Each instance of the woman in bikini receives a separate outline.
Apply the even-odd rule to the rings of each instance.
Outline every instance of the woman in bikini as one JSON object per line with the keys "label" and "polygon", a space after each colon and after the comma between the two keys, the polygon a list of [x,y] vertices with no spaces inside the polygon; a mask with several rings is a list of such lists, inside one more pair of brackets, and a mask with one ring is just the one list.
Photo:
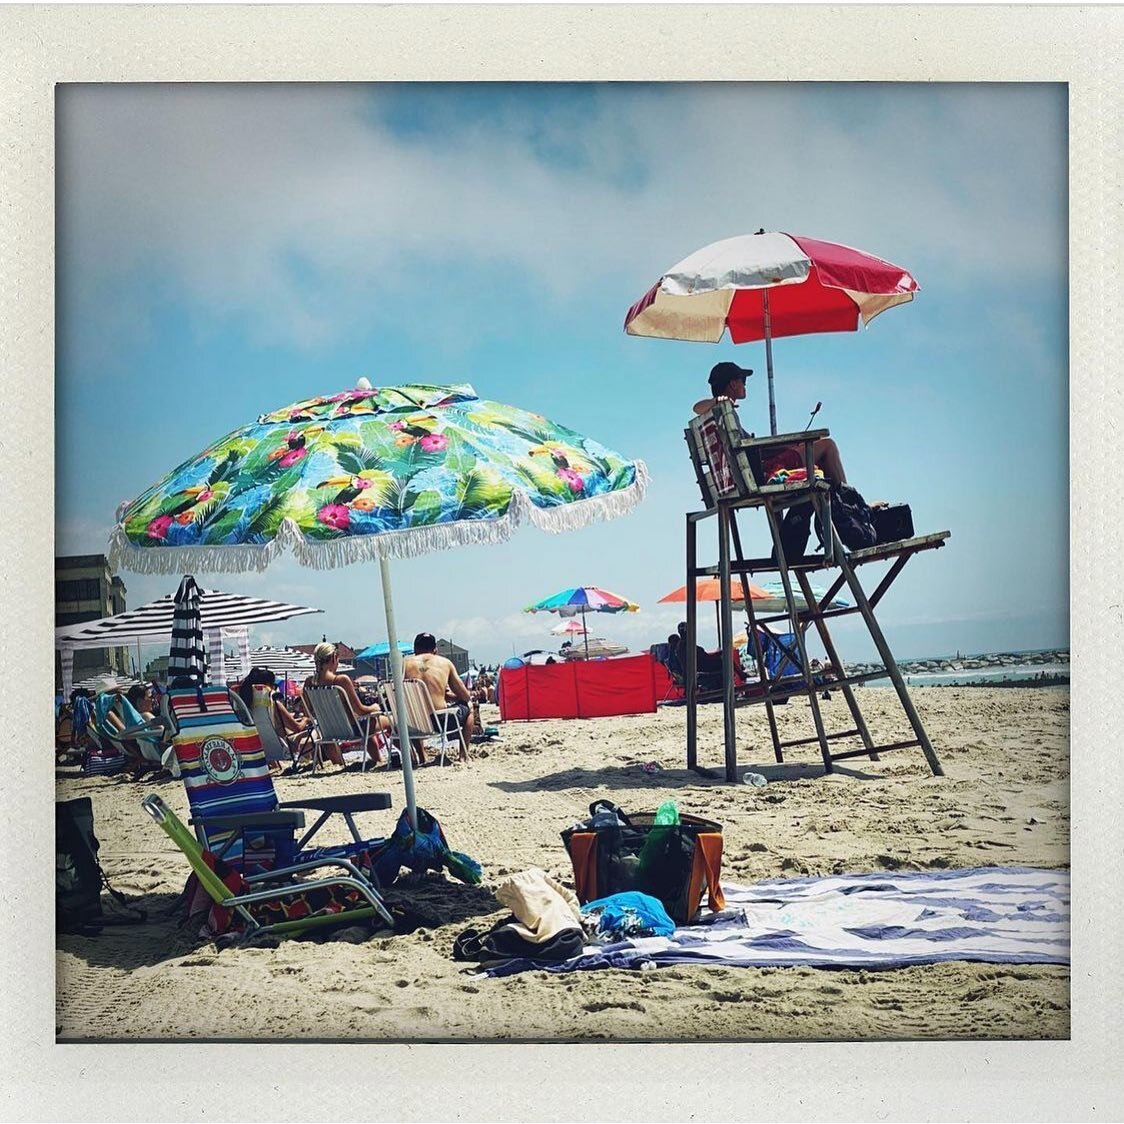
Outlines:
{"label": "woman in bikini", "polygon": [[[377,704],[367,705],[362,702],[352,680],[348,677],[337,673],[339,658],[335,645],[323,641],[314,648],[315,673],[306,679],[304,687],[328,685],[335,685],[342,689],[347,698],[353,714],[358,718],[369,715],[376,716],[372,724],[372,733],[365,748],[376,764],[381,763],[380,740],[374,731],[381,733],[391,729],[391,721]],[[332,743],[324,743],[326,755],[333,762],[342,766],[344,762],[338,746]],[[311,713],[311,708],[305,701],[305,711]]]}

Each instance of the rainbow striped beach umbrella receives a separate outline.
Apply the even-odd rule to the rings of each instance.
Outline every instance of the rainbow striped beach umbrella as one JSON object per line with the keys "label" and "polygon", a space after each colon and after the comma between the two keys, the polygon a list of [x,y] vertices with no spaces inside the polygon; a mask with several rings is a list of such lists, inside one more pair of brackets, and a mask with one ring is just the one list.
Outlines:
{"label": "rainbow striped beach umbrella", "polygon": [[533,613],[543,611],[556,613],[562,618],[572,618],[580,614],[582,618],[582,627],[585,632],[586,655],[588,659],[588,633],[585,627],[585,616],[587,612],[602,612],[613,613],[638,611],[640,606],[600,587],[571,587],[527,607],[523,611]]}

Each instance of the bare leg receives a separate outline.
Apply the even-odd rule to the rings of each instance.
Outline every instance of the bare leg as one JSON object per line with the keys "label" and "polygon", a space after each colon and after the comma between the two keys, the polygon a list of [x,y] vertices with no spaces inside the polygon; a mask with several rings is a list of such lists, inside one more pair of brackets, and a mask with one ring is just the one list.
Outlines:
{"label": "bare leg", "polygon": [[460,752],[460,760],[467,761],[469,756],[468,749],[472,741],[473,734],[475,727],[475,716],[471,707],[466,716],[460,736],[461,747]]}
{"label": "bare leg", "polygon": [[[846,478],[837,444],[832,438],[824,438],[813,442],[813,454],[815,464],[822,469],[828,481],[833,484],[846,484]],[[887,501],[881,500],[869,501],[869,507],[878,508],[887,506]]]}
{"label": "bare leg", "polygon": [[[375,764],[379,764],[382,760],[381,752],[382,740],[377,736],[373,735],[368,739],[367,750]],[[380,734],[385,734],[393,728],[389,716],[382,714],[378,714],[374,722],[375,728]]]}
{"label": "bare leg", "polygon": [[148,770],[148,763],[134,740],[129,739],[118,742],[126,756],[126,767],[135,779]]}
{"label": "bare leg", "polygon": [[833,438],[824,438],[814,441],[813,446],[813,455],[814,463],[822,469],[828,481],[834,484],[843,484],[847,482],[838,447]]}

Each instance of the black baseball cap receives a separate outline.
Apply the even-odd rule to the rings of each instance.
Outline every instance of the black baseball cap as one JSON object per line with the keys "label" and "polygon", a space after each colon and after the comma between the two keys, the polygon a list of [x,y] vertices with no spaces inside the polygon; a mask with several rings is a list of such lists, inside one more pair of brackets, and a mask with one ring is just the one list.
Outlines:
{"label": "black baseball cap", "polygon": [[727,361],[716,364],[712,369],[709,376],[709,384],[713,395],[717,396],[724,390],[729,383],[740,379],[744,380],[753,375],[752,369],[745,369],[732,362]]}

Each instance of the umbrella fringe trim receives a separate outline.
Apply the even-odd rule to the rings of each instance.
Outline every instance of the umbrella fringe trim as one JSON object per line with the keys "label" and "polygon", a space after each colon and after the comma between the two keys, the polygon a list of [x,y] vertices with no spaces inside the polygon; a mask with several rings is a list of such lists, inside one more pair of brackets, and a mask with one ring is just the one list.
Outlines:
{"label": "umbrella fringe trim", "polygon": [[520,523],[528,522],[550,533],[562,533],[626,514],[643,499],[651,478],[643,461],[635,461],[635,482],[620,490],[545,509],[537,508],[522,491],[514,492],[508,511],[502,518],[484,521],[469,521],[383,532],[360,538],[344,538],[323,542],[309,542],[290,519],[283,522],[272,542],[260,544],[218,545],[187,545],[180,547],[138,547],[130,541],[119,523],[112,532],[108,555],[110,568],[150,574],[197,572],[263,572],[276,555],[289,549],[301,565],[314,569],[329,569],[369,560],[413,557],[466,545],[502,543],[510,539]]}

